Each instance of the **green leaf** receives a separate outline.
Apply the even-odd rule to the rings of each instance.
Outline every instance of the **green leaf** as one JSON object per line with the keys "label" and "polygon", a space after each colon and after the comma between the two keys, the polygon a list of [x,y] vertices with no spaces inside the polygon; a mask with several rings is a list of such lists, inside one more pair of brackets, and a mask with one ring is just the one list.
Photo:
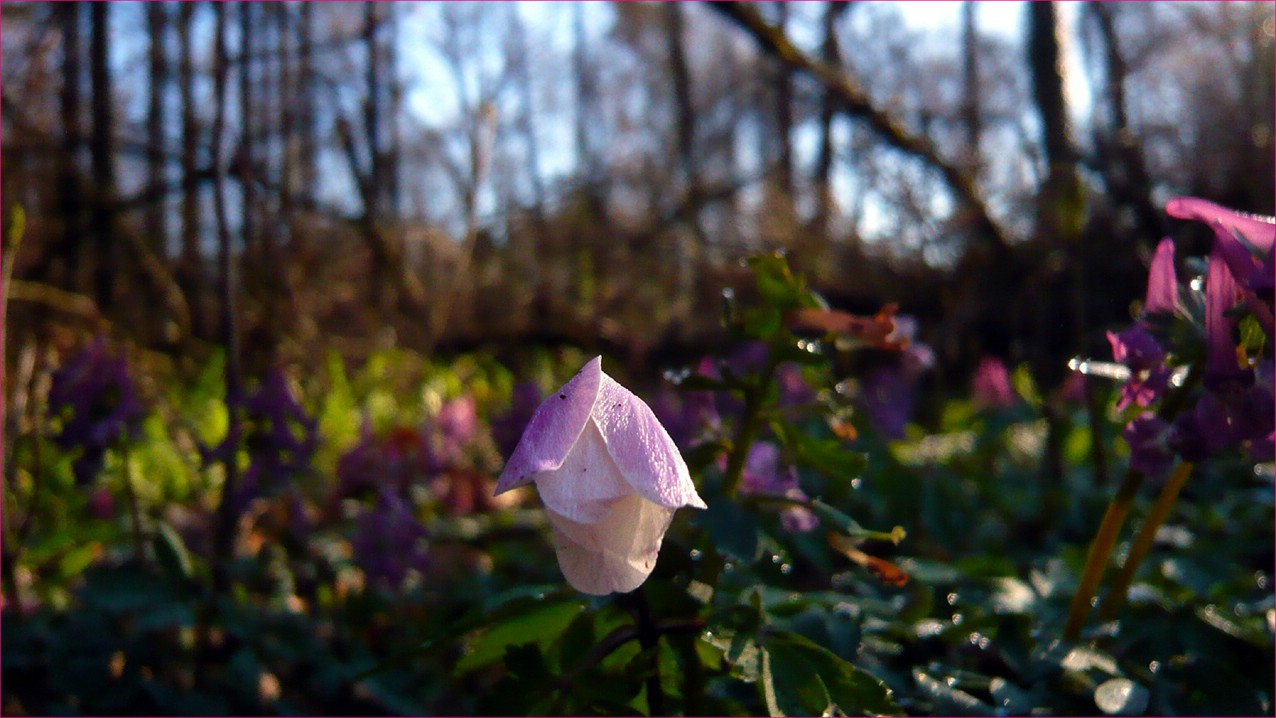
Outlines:
{"label": "green leaf", "polygon": [[770,425],[787,447],[795,453],[799,460],[833,478],[848,482],[861,474],[867,469],[868,461],[865,454],[846,449],[838,438],[815,438],[784,420],[773,420]]}
{"label": "green leaf", "polygon": [[711,540],[719,551],[738,560],[750,562],[755,561],[760,552],[759,529],[756,517],[736,502],[726,499],[721,499],[709,503],[707,510],[701,512],[696,515],[695,522],[707,529]]}
{"label": "green leaf", "polygon": [[847,715],[868,713],[879,714],[898,712],[887,687],[879,680],[801,635],[787,632],[776,632],[768,635],[763,642],[764,684],[768,667],[771,686],[774,696],[774,706],[784,715],[822,715],[832,706]]}
{"label": "green leaf", "polygon": [[192,577],[192,564],[190,555],[180,535],[167,523],[160,521],[157,526],[157,530],[152,540],[152,545],[157,560],[168,579],[178,585],[185,585]]}
{"label": "green leaf", "polygon": [[498,660],[511,645],[533,643],[545,644],[561,635],[569,625],[586,607],[584,601],[571,601],[534,605],[502,622],[492,625],[466,645],[465,653],[457,663],[453,673],[460,675]]}

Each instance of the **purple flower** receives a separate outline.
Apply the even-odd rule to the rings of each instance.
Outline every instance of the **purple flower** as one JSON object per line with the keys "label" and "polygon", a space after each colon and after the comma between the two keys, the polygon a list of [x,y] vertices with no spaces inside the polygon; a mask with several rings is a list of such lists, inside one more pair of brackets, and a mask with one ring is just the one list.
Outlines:
{"label": "purple flower", "polygon": [[906,425],[911,418],[916,400],[918,382],[922,374],[934,365],[934,354],[928,345],[911,340],[917,323],[910,317],[896,317],[897,327],[904,327],[903,337],[908,343],[904,351],[893,354],[893,361],[875,366],[867,371],[861,384],[862,390],[859,398],[860,406],[876,430],[889,439],[903,438]]}
{"label": "purple flower", "polygon": [[906,425],[911,418],[915,399],[915,383],[907,379],[904,368],[894,364],[876,366],[869,370],[863,380],[860,404],[869,421],[880,434],[891,439],[903,439]]}
{"label": "purple flower", "polygon": [[650,574],[675,509],[682,506],[707,507],[697,493],[678,448],[647,405],[602,371],[600,356],[586,364],[577,375],[538,407],[497,483],[497,494],[535,481],[549,517],[560,567],[571,586],[583,592],[596,595],[635,590]]}
{"label": "purple flower", "polygon": [[813,403],[816,399],[816,392],[806,381],[802,374],[801,367],[793,362],[787,362],[777,367],[775,379],[778,387],[777,405],[781,407],[791,407],[807,405]]}
{"label": "purple flower", "polygon": [[[791,465],[781,471],[779,450],[773,443],[761,441],[751,447],[745,462],[740,489],[743,494],[778,496],[801,501],[809,500],[807,496],[800,488],[796,471]],[[781,511],[781,522],[785,530],[796,533],[808,532],[818,526],[819,519],[812,511],[802,506],[790,506]]]}
{"label": "purple flower", "polygon": [[1164,392],[1171,371],[1164,366],[1165,354],[1154,338],[1139,324],[1118,334],[1105,332],[1112,348],[1114,361],[1125,365],[1130,371],[1130,377],[1122,387],[1117,406],[1117,410],[1123,410],[1132,403],[1144,407],[1148,406]]}
{"label": "purple flower", "polygon": [[1005,365],[1001,360],[994,357],[987,356],[983,358],[977,368],[972,381],[972,392],[975,402],[984,408],[1005,408],[1016,404],[1016,395],[1011,385],[1009,375]]}
{"label": "purple flower", "polygon": [[317,421],[309,416],[293,395],[283,372],[273,368],[262,380],[256,392],[243,401],[244,419],[239,436],[229,434],[217,447],[201,450],[206,463],[228,460],[230,453],[242,444],[250,458],[250,465],[241,478],[231,501],[237,511],[242,511],[258,496],[279,494],[296,477],[309,471],[318,442]]}
{"label": "purple flower", "polygon": [[79,447],[82,451],[72,466],[77,485],[87,485],[101,469],[106,450],[121,440],[137,437],[145,414],[124,357],[109,355],[104,338],[98,337],[52,374],[48,400],[49,412],[63,420],[60,431],[53,437],[56,444],[65,449]]}
{"label": "purple flower", "polygon": [[[658,420],[666,429],[677,445],[684,450],[694,445],[703,435],[706,429],[717,429],[720,425],[720,419],[715,405],[713,392],[699,390],[689,391],[671,389],[664,386],[656,393],[650,406]],[[698,374],[708,377],[712,371],[712,362],[707,358],[700,363]]]}
{"label": "purple flower", "polygon": [[430,474],[431,462],[427,439],[420,430],[412,427],[397,427],[382,435],[375,435],[365,422],[358,443],[339,458],[336,473],[338,480],[336,498],[357,498],[387,486],[402,491]]}
{"label": "purple flower", "polygon": [[1162,477],[1169,469],[1174,461],[1174,453],[1170,445],[1170,426],[1162,419],[1151,413],[1145,412],[1126,425],[1123,435],[1131,450],[1130,467],[1141,472],[1150,479]]}
{"label": "purple flower", "polygon": [[1178,293],[1177,279],[1174,265],[1175,253],[1175,246],[1172,240],[1168,237],[1161,240],[1156,249],[1150,266],[1147,291],[1143,311],[1149,314],[1172,314],[1178,312],[1181,306]]}
{"label": "purple flower", "polygon": [[491,420],[491,433],[503,457],[507,457],[514,451],[523,430],[542,400],[542,393],[535,383],[528,381],[514,385],[511,405],[507,412]]}
{"label": "purple flower", "polygon": [[414,515],[411,506],[395,492],[387,490],[382,491],[374,507],[361,512],[356,533],[352,541],[352,548],[356,559],[371,583],[379,583],[394,590],[400,586],[410,569],[424,571],[428,564],[428,556],[422,543],[428,533]]}

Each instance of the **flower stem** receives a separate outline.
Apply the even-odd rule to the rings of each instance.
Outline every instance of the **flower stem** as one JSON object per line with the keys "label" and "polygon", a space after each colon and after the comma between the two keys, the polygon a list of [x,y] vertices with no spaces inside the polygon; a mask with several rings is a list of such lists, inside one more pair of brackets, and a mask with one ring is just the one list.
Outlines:
{"label": "flower stem", "polygon": [[1099,618],[1104,622],[1115,619],[1126,598],[1128,591],[1138,567],[1150,549],[1158,529],[1164,523],[1191,473],[1194,464],[1185,462],[1179,465],[1169,478],[1156,499],[1133,542],[1129,554],[1120,570],[1115,576],[1100,609]]}
{"label": "flower stem", "polygon": [[[638,639],[643,652],[658,647],[660,633],[652,619],[650,609],[643,588],[640,586],[627,594],[620,594],[619,600],[633,615],[637,623]],[[661,716],[666,714],[664,703],[664,695],[660,677],[658,651],[652,651],[652,675],[646,679],[648,710],[650,716]]]}
{"label": "flower stem", "polygon": [[1079,637],[1082,626],[1091,608],[1091,601],[1094,597],[1124,521],[1143,480],[1143,473],[1130,469],[1109,505],[1089,549],[1079,585],[1070,605],[1063,636],[1066,641],[1076,641]]}
{"label": "flower stem", "polygon": [[144,559],[144,545],[142,535],[140,512],[139,504],[134,483],[127,440],[122,438],[120,444],[120,456],[122,467],[124,487],[128,503],[133,542],[137,561],[141,563]]}
{"label": "flower stem", "polygon": [[726,497],[733,498],[737,496],[743,477],[743,469],[746,462],[749,450],[754,442],[761,427],[762,414],[761,409],[770,388],[778,364],[770,353],[757,383],[748,387],[744,393],[745,404],[735,439],[732,444],[724,476],[723,490]]}

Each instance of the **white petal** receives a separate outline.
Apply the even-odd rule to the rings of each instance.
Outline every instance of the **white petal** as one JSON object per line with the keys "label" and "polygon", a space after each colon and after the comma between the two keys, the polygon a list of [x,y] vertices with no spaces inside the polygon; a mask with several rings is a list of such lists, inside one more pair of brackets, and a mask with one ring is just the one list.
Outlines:
{"label": "white petal", "polygon": [[558,468],[576,442],[589,418],[596,401],[602,376],[600,356],[586,365],[558,391],[550,395],[535,411],[499,479],[495,493],[499,494],[530,482],[540,473]]}
{"label": "white petal", "polygon": [[690,478],[687,467],[674,442],[646,403],[602,372],[598,395],[593,414],[609,452],[627,482],[639,493],[651,501],[668,508],[687,506],[706,508]]}
{"label": "white petal", "polygon": [[662,541],[673,515],[673,510],[650,502],[635,494],[613,502],[606,517],[595,525],[578,523],[551,511],[547,512],[553,531],[554,542],[560,568],[570,584],[582,592],[596,595],[633,590],[643,583],[654,568]]}
{"label": "white petal", "polygon": [[558,469],[541,473],[534,477],[539,494],[549,510],[576,522],[591,524],[603,520],[616,499],[633,494],[633,490],[625,480],[611,457],[595,423],[588,420],[579,438]]}

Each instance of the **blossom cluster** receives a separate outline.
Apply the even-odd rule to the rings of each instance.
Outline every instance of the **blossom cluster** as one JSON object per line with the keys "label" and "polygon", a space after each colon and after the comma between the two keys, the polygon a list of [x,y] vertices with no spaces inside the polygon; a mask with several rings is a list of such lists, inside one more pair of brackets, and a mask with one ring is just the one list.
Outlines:
{"label": "blossom cluster", "polygon": [[[1142,314],[1132,326],[1118,333],[1108,332],[1114,360],[1127,370],[1117,405],[1121,411],[1133,406],[1140,410],[1127,424],[1123,434],[1131,449],[1131,467],[1150,476],[1163,475],[1178,457],[1194,463],[1240,446],[1256,461],[1273,460],[1273,364],[1270,352],[1261,347],[1272,340],[1273,246],[1276,235],[1276,220],[1232,211],[1200,199],[1181,198],[1171,201],[1165,210],[1173,217],[1204,222],[1215,232],[1204,281],[1196,280],[1183,287],[1177,281],[1174,241],[1163,238],[1153,255]],[[1258,331],[1266,337],[1262,343],[1246,337]],[[1170,392],[1184,392],[1178,401],[1168,401]],[[1187,379],[1198,379],[1202,389],[1186,394],[1196,382]],[[1175,326],[1187,326],[1191,331],[1175,331]]]}
{"label": "blossom cluster", "polygon": [[117,446],[120,441],[136,438],[140,431],[145,411],[125,358],[109,352],[104,338],[99,337],[72,357],[52,375],[48,398],[49,413],[62,421],[61,428],[54,436],[55,443],[61,448],[69,450],[77,447],[82,451],[71,467],[77,484],[83,486],[90,484],[101,469],[108,449]]}

